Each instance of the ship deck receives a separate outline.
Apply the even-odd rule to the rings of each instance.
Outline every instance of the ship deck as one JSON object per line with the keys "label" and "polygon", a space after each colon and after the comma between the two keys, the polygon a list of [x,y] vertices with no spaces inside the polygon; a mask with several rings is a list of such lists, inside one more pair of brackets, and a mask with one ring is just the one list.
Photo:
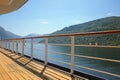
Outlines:
{"label": "ship deck", "polygon": [[[0,80],[70,80],[72,79],[70,75],[66,75],[66,74],[57,70],[47,67],[46,67],[43,65],[38,63],[33,60],[28,59],[30,58],[19,56],[21,55],[18,55],[7,50],[0,48]],[[85,80],[85,79],[81,77],[81,79],[79,80]]]}

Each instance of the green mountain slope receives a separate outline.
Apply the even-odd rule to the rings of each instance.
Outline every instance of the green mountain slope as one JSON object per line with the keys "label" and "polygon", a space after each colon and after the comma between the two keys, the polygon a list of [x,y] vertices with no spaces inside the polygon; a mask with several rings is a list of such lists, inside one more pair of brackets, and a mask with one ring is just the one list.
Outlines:
{"label": "green mountain slope", "polygon": [[52,32],[52,36],[54,34],[67,34],[72,33],[87,32],[98,31],[113,30],[120,29],[120,17],[116,17],[112,16],[114,17],[109,17],[103,18],[88,22],[80,24],[74,25],[67,27],[66,27],[63,29],[59,31],[57,31],[53,33]]}
{"label": "green mountain slope", "polygon": [[[92,21],[80,24],[74,25],[68,27],[62,28],[64,29],[55,32],[50,35],[65,34],[75,33],[86,32],[92,32],[99,31],[112,30],[116,30],[120,29],[120,17],[112,16],[113,17],[108,17],[99,19]],[[98,43],[100,45],[120,45],[120,35],[113,34],[111,35],[105,35],[93,36],[77,37],[75,39],[76,44],[87,44],[91,43],[93,44]],[[54,43],[70,43],[70,38],[65,37],[63,38],[51,38],[50,37],[49,42]]]}

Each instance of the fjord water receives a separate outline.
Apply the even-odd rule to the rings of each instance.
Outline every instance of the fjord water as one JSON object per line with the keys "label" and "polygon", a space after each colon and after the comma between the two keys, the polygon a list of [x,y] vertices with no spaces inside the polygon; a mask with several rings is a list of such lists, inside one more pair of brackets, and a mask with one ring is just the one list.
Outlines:
{"label": "fjord water", "polygon": [[[105,71],[116,74],[120,75],[120,63],[115,62],[111,62],[99,60],[83,58],[78,57],[74,57],[75,59],[74,61],[75,65],[78,65],[87,67],[100,70]],[[120,60],[120,48],[106,48],[90,47],[75,47],[75,54],[79,55],[92,56],[104,58]],[[58,54],[58,53],[56,54],[55,52],[61,52],[66,54],[70,54],[70,47],[68,46],[57,46],[49,45],[48,48],[48,61],[55,64],[69,68],[70,68],[70,65],[69,64],[65,64],[58,61],[60,61],[68,63],[70,63],[70,56],[62,54]],[[120,80],[120,77],[116,77],[109,75],[104,74],[82,68],[79,68],[75,66],[74,68],[75,70],[90,74],[95,75],[93,76],[98,76],[106,79],[113,80]],[[34,44],[34,49],[33,54],[34,52],[33,56],[38,59],[43,60],[44,60],[45,45],[43,44]],[[30,55],[30,44],[27,44],[25,47],[25,55],[31,56]],[[19,50],[20,53],[20,48]],[[20,47],[20,45],[18,46]]]}

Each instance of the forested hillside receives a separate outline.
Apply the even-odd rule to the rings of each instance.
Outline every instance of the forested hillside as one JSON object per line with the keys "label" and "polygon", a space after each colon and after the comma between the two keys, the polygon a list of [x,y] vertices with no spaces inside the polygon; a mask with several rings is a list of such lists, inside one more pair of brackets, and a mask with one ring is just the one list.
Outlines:
{"label": "forested hillside", "polygon": [[[74,25],[67,27],[66,27],[61,30],[55,32],[50,35],[66,34],[74,33],[87,32],[92,32],[101,31],[112,30],[116,30],[120,29],[120,17],[112,16],[113,17],[108,17],[99,19],[92,21],[87,22],[85,23]],[[106,35],[92,36],[76,37],[75,40],[76,44],[87,44],[91,43],[93,44],[98,43],[100,45],[120,45],[120,34],[113,34],[111,35]],[[66,37],[62,38],[51,38],[50,37],[49,42],[54,43],[70,43],[70,38]],[[39,42],[44,42],[42,41],[41,41]]]}

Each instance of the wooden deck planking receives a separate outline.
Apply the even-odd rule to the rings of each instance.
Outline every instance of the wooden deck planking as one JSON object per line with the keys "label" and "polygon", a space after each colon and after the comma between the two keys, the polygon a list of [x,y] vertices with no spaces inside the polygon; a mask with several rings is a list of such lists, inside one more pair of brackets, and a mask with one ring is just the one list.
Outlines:
{"label": "wooden deck planking", "polygon": [[0,80],[41,80],[43,79],[39,77],[34,74],[26,69],[22,67],[13,61],[9,58],[4,55],[5,54],[0,53]]}
{"label": "wooden deck planking", "polygon": [[[54,70],[47,67],[43,73],[44,75],[52,79],[57,80],[61,79],[62,80],[70,80],[71,78],[71,77],[66,75]],[[29,59],[22,57],[24,58],[22,58],[18,61],[21,61],[21,63],[25,63],[24,64],[28,62],[29,62],[27,65],[25,66],[29,67],[38,72],[41,73],[44,68],[45,67],[41,65],[33,62],[31,61],[30,63],[29,61],[31,60],[27,60]]]}
{"label": "wooden deck planking", "polygon": [[[46,66],[45,72],[44,70],[43,74],[49,76],[49,78],[51,78],[55,80],[60,80],[58,79],[65,80],[70,80],[71,78],[71,77],[61,73],[55,70],[51,69],[47,67]],[[45,67],[41,65],[33,62],[32,61],[26,65],[29,67],[30,67],[35,70],[40,72],[41,73],[44,68]],[[27,63],[27,61],[30,62],[26,59],[28,58],[21,58],[21,60],[23,63]]]}
{"label": "wooden deck planking", "polygon": [[[13,75],[15,76],[14,79],[15,80],[16,78],[15,78],[16,76],[19,76],[17,78],[19,77],[19,79],[21,79],[21,80],[25,80],[25,78],[24,77],[26,77],[24,76],[24,77],[22,75],[23,73],[21,71],[18,67],[17,65],[13,66],[14,65],[14,62],[12,62],[11,60],[8,60],[8,58],[5,59],[5,56],[3,56],[4,62],[2,63],[4,67],[5,66],[4,69],[10,77],[11,76],[11,78],[13,78]],[[13,74],[13,75],[10,75],[10,73]],[[13,80],[13,79],[10,79]],[[12,66],[12,67],[11,66]],[[21,73],[22,73],[22,74]]]}
{"label": "wooden deck planking", "polygon": [[[21,57],[20,55],[16,55],[15,53],[12,53],[6,50],[0,48],[0,51],[5,52],[3,53],[15,60],[19,62],[29,68],[41,74],[43,74],[43,76],[49,78],[51,80],[71,80],[71,76],[70,75],[66,75],[66,74],[57,70],[47,67],[45,69],[44,65],[34,62],[36,61],[31,61],[31,60],[25,57]],[[33,75],[34,76],[30,76],[28,75],[32,75],[33,74],[29,71],[25,69],[26,70],[21,69],[21,67],[19,67],[20,71],[20,73],[18,70],[14,71],[13,67],[19,64],[15,64],[10,66],[9,65],[9,69],[11,69],[11,73],[13,70],[14,72],[10,74],[8,75],[13,76],[17,78],[18,79],[13,79],[16,80],[41,80],[39,78]],[[81,78],[80,80],[88,80],[82,77]],[[17,75],[14,74],[17,73]],[[27,75],[27,76],[23,76],[26,75]],[[7,62],[9,62],[8,60]]]}

